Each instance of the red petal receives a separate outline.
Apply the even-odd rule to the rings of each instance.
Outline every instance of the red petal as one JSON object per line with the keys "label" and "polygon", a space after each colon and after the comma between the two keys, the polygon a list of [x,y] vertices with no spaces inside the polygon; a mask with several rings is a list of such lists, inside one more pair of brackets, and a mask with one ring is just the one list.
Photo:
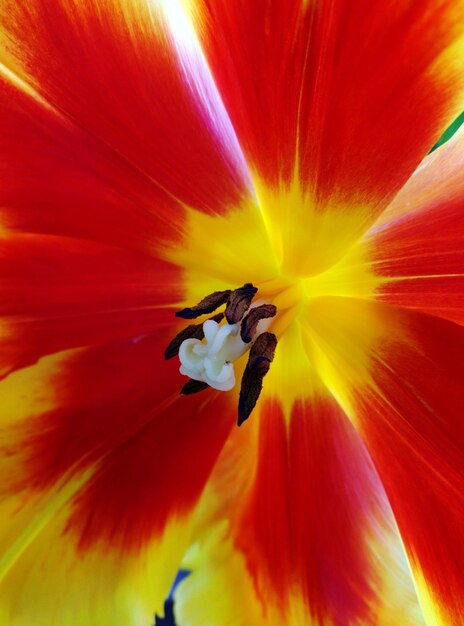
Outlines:
{"label": "red petal", "polygon": [[448,0],[431,5],[418,0],[408,3],[378,3],[367,0],[324,2],[304,2],[300,0],[258,0],[254,1],[198,0],[198,27],[216,80],[247,157],[260,176],[274,187],[280,180],[291,182],[297,166],[299,176],[311,193],[311,203],[324,210],[347,205],[354,210],[367,206],[366,220],[381,211],[392,196],[402,185],[451,119],[460,111],[459,95],[463,86],[463,57],[456,43],[463,32],[462,8],[459,2]]}
{"label": "red petal", "polygon": [[410,308],[428,312],[464,324],[464,161],[464,133],[462,130],[449,142],[426,158],[379,221],[362,243],[368,246],[372,267],[377,275],[385,278],[385,282],[378,288],[377,293],[382,300]]}
{"label": "red petal", "polygon": [[0,10],[0,25],[4,30],[9,52],[2,51],[2,92],[0,96],[0,130],[4,163],[1,174],[2,204],[8,226],[24,230],[77,235],[149,247],[162,237],[178,237],[179,223],[175,226],[169,222],[182,220],[185,205],[216,213],[240,201],[247,192],[243,159],[207,69],[192,41],[185,51],[170,30],[158,6],[136,1],[108,1],[96,3],[89,1],[34,0],[23,5],[7,0]]}
{"label": "red petal", "polygon": [[173,337],[175,332],[172,306],[180,299],[180,279],[178,269],[153,257],[132,251],[64,237],[33,235],[18,235],[0,240],[0,254],[2,265],[2,280],[0,286],[0,314],[5,331],[0,337],[2,375],[13,369],[24,366],[47,354],[74,347],[100,344],[120,338],[138,336],[153,330],[161,324],[172,326]]}
{"label": "red petal", "polygon": [[110,544],[116,542],[126,549],[137,548],[162,533],[169,520],[187,515],[197,502],[222,447],[234,423],[233,411],[224,395],[216,396],[208,392],[210,397],[181,398],[172,403],[137,433],[108,455],[88,489],[83,492],[77,503],[75,516],[70,523],[74,530],[81,535],[81,548],[88,549],[95,543],[102,540]]}
{"label": "red petal", "polygon": [[47,233],[85,238],[125,247],[148,249],[153,253],[157,240],[179,236],[167,219],[182,215],[179,207],[139,171],[113,150],[84,131],[71,121],[27,93],[21,91],[0,76],[0,139],[2,152],[6,157],[0,174],[2,207],[0,225],[24,232]]}
{"label": "red petal", "polygon": [[[182,381],[175,363],[159,364],[169,333],[164,330],[141,338],[92,349],[63,353],[62,357],[43,361],[44,373],[41,380],[33,381],[34,367],[29,372],[30,383],[22,395],[34,398],[42,385],[53,399],[45,411],[40,411],[40,402],[35,402],[38,412],[35,417],[21,413],[21,401],[9,427],[4,430],[4,453],[15,468],[11,491],[49,488],[69,472],[97,465],[97,470],[88,488],[80,497],[71,526],[81,537],[81,543],[86,545],[98,538],[127,546],[140,545],[162,531],[170,515],[185,515],[198,499],[209,473],[234,422],[227,396],[211,391],[190,398],[178,396]],[[17,391],[15,376],[28,380],[28,370],[24,370],[0,383],[6,407]]]}
{"label": "red petal", "polygon": [[167,338],[161,331],[154,335],[97,349],[73,351],[42,359],[36,366],[16,372],[0,382],[2,413],[0,464],[2,475],[0,529],[0,615],[15,626],[26,623],[33,606],[35,623],[41,626],[52,624],[91,624],[96,617],[103,626],[148,624],[154,611],[160,611],[182,557],[190,542],[191,514],[223,444],[235,421],[224,394],[205,393],[202,397],[179,398],[180,376],[174,363],[156,369]]}
{"label": "red petal", "polygon": [[408,329],[409,341],[400,343],[392,342],[375,361],[373,379],[378,391],[360,392],[355,395],[366,441],[382,478],[409,555],[429,625],[459,625],[464,619],[464,438],[462,386],[462,373],[464,369],[464,334],[461,328],[449,322],[413,313],[398,315],[398,324]]}
{"label": "red petal", "polygon": [[295,404],[289,426],[277,402],[268,402],[260,413],[258,455],[252,488],[243,503],[244,510],[235,542],[246,556],[249,569],[254,579],[257,593],[264,607],[278,606],[282,616],[292,614],[296,607],[291,605],[299,598],[307,612],[299,618],[307,620],[310,616],[317,623],[374,623],[376,608],[385,600],[377,596],[379,588],[374,582],[379,565],[372,556],[369,545],[376,524],[382,515],[390,515],[382,500],[383,493],[372,465],[355,431],[333,400],[318,398]]}
{"label": "red petal", "polygon": [[[464,368],[464,329],[457,324],[431,316],[372,302],[328,298],[320,304],[314,304],[312,338],[318,348],[313,354],[325,368],[323,373],[327,381],[331,381],[359,428],[385,487],[409,557],[427,624],[431,626],[461,624],[464,618],[464,437],[462,379]],[[343,372],[344,389],[338,375]]]}

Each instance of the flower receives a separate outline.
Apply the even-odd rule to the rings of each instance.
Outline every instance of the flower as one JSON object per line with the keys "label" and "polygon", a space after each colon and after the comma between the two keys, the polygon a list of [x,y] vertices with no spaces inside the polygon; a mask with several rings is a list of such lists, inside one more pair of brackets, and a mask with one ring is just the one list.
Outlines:
{"label": "flower", "polygon": [[[0,623],[9,626],[147,626],[162,605],[179,565],[193,572],[176,590],[176,615],[181,626],[313,624],[320,626],[456,625],[464,622],[464,432],[462,419],[463,295],[463,132],[422,160],[448,123],[463,109],[463,11],[459,1],[279,0],[4,0],[0,3],[1,249],[1,440]],[[185,382],[176,359],[163,360],[165,348],[186,325],[174,315],[216,291],[232,292],[248,282],[258,289],[255,303],[275,306],[268,331],[278,342],[256,406],[240,429],[236,425],[240,385],[249,352],[234,361],[235,387],[179,396]]]}

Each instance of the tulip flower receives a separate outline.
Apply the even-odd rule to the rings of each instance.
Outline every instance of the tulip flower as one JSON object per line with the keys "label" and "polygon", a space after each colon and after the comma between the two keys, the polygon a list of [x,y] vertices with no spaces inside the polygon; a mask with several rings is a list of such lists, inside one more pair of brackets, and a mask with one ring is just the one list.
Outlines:
{"label": "tulip flower", "polygon": [[464,108],[464,14],[459,0],[1,0],[0,5],[0,429],[0,625],[5,626],[149,626],[162,608],[178,569],[191,571],[174,592],[178,626],[457,626],[464,623],[464,431],[462,382],[464,347],[464,131],[428,155],[438,138]]}

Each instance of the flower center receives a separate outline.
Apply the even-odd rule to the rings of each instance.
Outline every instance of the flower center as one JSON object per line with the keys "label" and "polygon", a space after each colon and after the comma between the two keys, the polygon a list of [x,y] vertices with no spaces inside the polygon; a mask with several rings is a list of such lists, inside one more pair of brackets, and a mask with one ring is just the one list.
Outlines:
{"label": "flower center", "polygon": [[[182,290],[184,302],[197,302],[207,293],[241,283],[248,278],[259,288],[259,293],[238,317],[224,321],[224,315],[215,320],[220,327],[237,324],[239,329],[218,332],[218,347],[213,347],[214,340],[208,340],[203,324],[220,307],[229,308],[228,299],[232,291],[213,292],[220,299],[211,306],[204,302],[199,313],[187,308],[181,318],[190,319],[202,316],[197,323],[180,333],[174,355],[179,354],[182,342],[191,339],[182,350],[181,365],[189,380],[182,389],[183,394],[195,393],[213,387],[233,390],[245,386],[242,374],[246,362],[256,364],[251,352],[266,347],[256,340],[270,330],[278,338],[279,346],[275,360],[264,383],[266,399],[278,399],[288,417],[297,401],[322,393],[323,384],[339,397],[343,391],[340,373],[334,368],[332,355],[328,354],[323,339],[330,324],[345,324],[344,299],[357,299],[362,302],[372,299],[380,285],[364,239],[351,246],[351,234],[345,242],[345,221],[313,215],[312,204],[297,187],[267,189],[258,184],[256,196],[245,200],[222,215],[204,213],[187,207],[182,240],[166,246],[161,252],[167,260],[182,268]],[[246,342],[242,336],[242,328],[251,326],[251,313],[262,303],[272,303],[279,313],[272,319],[272,327],[259,326],[250,330]],[[247,370],[246,379],[249,388],[241,393],[241,398],[253,398]],[[263,376],[254,385],[259,391]],[[238,356],[238,346],[245,351]]]}

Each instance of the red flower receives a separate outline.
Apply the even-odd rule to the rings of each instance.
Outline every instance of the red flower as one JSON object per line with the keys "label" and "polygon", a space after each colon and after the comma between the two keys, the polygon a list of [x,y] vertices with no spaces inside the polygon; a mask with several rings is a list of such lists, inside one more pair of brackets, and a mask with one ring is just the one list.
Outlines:
{"label": "red flower", "polygon": [[[178,587],[177,608],[180,626],[313,624],[323,626],[457,625],[464,622],[463,256],[464,218],[463,132],[419,164],[446,125],[462,110],[464,81],[463,10],[458,0],[372,2],[368,0],[184,0],[182,8],[176,0],[3,0],[0,4],[1,43],[0,290],[1,439],[0,624],[7,626],[147,626],[162,603],[182,559],[194,572]],[[217,290],[253,283],[261,300],[277,307],[269,327],[279,343],[255,411],[241,429],[236,429],[238,388],[180,396],[179,364],[162,358],[167,344],[184,326],[173,313]],[[244,355],[233,364],[239,381],[248,357]]]}

